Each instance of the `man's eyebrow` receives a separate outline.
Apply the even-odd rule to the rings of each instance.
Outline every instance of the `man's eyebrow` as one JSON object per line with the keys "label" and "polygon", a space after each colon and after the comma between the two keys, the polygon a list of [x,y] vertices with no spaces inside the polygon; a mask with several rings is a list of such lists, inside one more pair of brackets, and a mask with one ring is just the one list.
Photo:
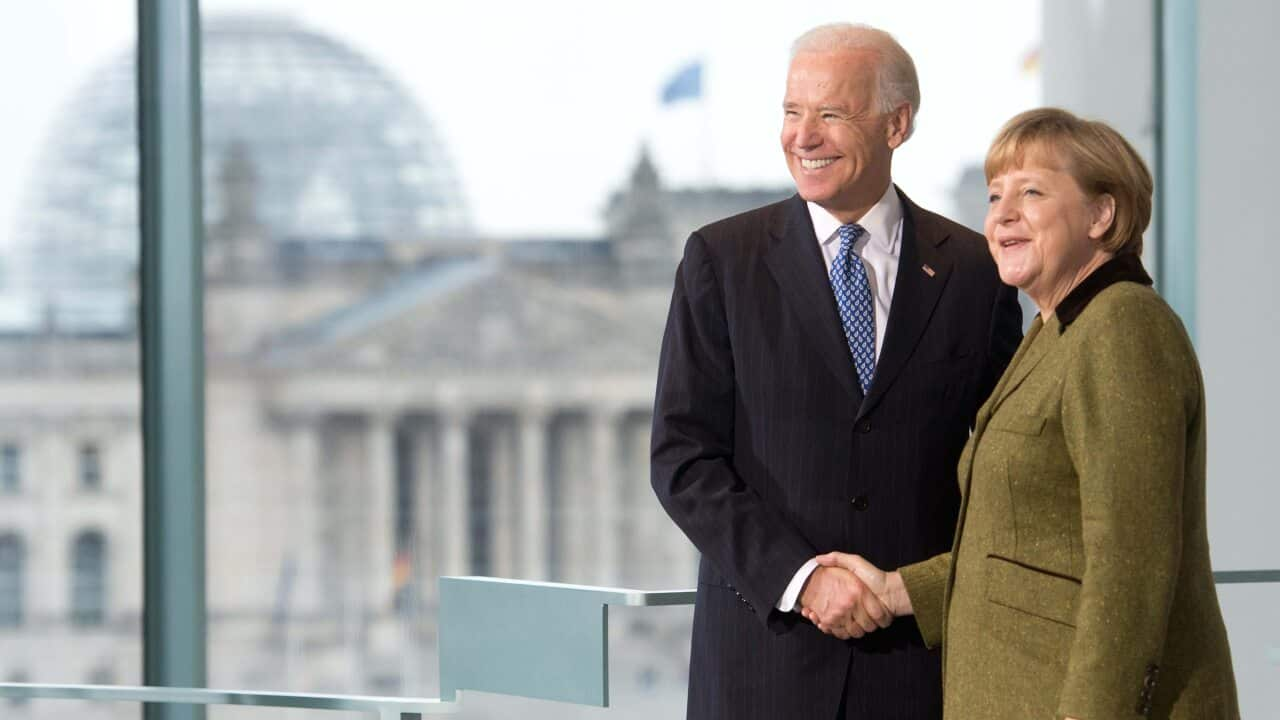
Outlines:
{"label": "man's eyebrow", "polygon": [[[815,109],[820,112],[835,112],[847,116],[852,114],[850,110],[845,106],[841,105],[834,105],[829,104],[819,106]],[[781,106],[785,109],[800,107],[803,104],[795,101],[784,101]]]}

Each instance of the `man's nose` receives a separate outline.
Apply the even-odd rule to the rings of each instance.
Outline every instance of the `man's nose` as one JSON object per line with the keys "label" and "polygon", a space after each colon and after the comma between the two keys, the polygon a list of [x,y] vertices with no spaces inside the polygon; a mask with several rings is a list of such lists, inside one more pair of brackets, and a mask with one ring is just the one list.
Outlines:
{"label": "man's nose", "polygon": [[822,143],[822,139],[818,124],[809,118],[801,118],[795,122],[795,136],[794,141],[797,146],[803,148],[811,148],[816,147]]}

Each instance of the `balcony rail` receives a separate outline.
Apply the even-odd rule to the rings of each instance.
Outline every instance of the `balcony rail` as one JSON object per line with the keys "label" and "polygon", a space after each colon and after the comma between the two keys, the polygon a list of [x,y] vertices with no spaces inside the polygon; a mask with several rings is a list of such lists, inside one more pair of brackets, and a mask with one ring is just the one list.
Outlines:
{"label": "balcony rail", "polygon": [[1215,583],[1220,585],[1227,584],[1243,584],[1280,582],[1280,570],[1238,570],[1236,571],[1218,571],[1214,573]]}
{"label": "balcony rail", "polygon": [[12,699],[61,699],[106,702],[117,701],[165,704],[206,705],[229,705],[364,712],[380,720],[422,720],[423,715],[453,713],[461,709],[458,703],[432,699],[266,692],[185,688],[96,685],[68,685],[7,683],[0,685],[0,696]]}
{"label": "balcony rail", "polygon": [[608,609],[609,605],[637,607],[693,604],[694,590],[646,591],[479,577],[442,577],[440,581],[439,647],[441,699],[222,690],[197,688],[0,683],[0,697],[14,699],[56,699],[198,705],[231,705],[363,712],[381,720],[421,720],[424,715],[454,713],[460,709],[459,691],[469,690],[608,707]]}
{"label": "balcony rail", "polygon": [[[459,712],[459,691],[469,690],[608,707],[608,607],[613,606],[644,607],[693,604],[695,590],[646,591],[479,577],[445,577],[440,579],[440,698],[414,698],[222,690],[194,688],[0,683],[0,697],[14,699],[56,699],[198,705],[229,705],[364,712],[380,720],[422,720],[423,716]],[[1217,584],[1280,583],[1280,570],[1216,571]]]}

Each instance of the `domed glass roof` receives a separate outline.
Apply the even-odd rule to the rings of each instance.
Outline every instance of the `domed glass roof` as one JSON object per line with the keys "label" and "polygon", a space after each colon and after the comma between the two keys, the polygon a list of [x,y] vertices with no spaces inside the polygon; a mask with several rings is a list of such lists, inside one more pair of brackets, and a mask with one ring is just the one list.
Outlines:
{"label": "domed glass roof", "polygon": [[287,20],[232,17],[208,21],[203,32],[203,72],[206,223],[223,217],[225,199],[217,175],[236,144],[245,144],[258,179],[256,203],[258,218],[276,239],[351,239],[409,240],[432,236],[465,234],[469,223],[454,168],[430,124],[408,95],[387,74],[348,47]]}
{"label": "domed glass roof", "polygon": [[[202,36],[203,76],[204,217],[207,228],[246,211],[244,198],[227,176],[244,174],[246,160],[252,179],[249,213],[269,241],[408,242],[469,236],[469,220],[454,167],[427,118],[408,94],[382,70],[350,48],[285,18],[234,16],[206,20]],[[19,272],[7,272],[10,288],[19,283],[40,297],[40,315],[77,314],[74,305],[101,314],[133,313],[127,294],[139,242],[137,192],[138,173],[134,52],[128,52],[93,74],[53,126],[16,229],[19,253],[28,256]]]}

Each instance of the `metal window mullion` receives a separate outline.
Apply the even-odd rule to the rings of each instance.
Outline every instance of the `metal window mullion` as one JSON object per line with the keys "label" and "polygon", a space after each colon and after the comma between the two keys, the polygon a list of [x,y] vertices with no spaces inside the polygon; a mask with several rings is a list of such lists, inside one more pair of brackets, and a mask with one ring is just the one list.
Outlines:
{"label": "metal window mullion", "polygon": [[1181,318],[1193,342],[1196,337],[1197,306],[1198,166],[1198,121],[1197,110],[1198,78],[1197,0],[1155,0],[1156,42],[1157,149],[1156,196],[1158,215],[1157,276],[1159,291]]}
{"label": "metal window mullion", "polygon": [[[204,440],[203,435],[204,393],[201,158],[198,0],[138,0],[138,103],[141,249],[139,267],[143,437],[144,607],[143,611],[144,681],[146,685],[200,687],[206,685]],[[150,720],[196,719],[205,716],[202,707],[148,704],[145,716]]]}

